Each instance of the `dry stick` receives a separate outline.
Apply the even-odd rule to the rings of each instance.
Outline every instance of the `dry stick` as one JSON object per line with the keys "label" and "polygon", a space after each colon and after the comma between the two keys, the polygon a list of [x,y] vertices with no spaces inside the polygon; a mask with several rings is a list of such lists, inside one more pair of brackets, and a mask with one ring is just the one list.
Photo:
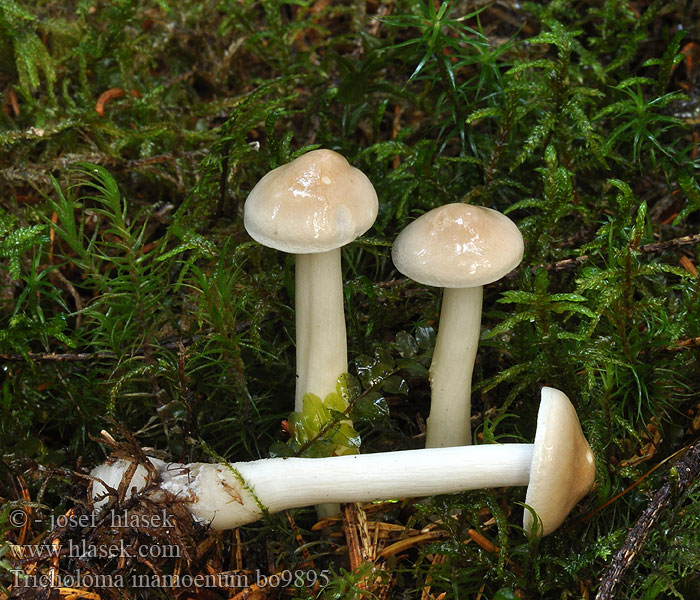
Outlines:
{"label": "dry stick", "polygon": [[[49,162],[44,166],[40,166],[31,164],[21,168],[15,167],[10,167],[0,170],[0,178],[9,182],[14,181],[27,181],[31,183],[50,184],[49,174],[55,171],[71,168],[78,163],[84,162],[107,166],[119,170],[130,170],[155,164],[164,163],[174,163],[178,160],[200,158],[205,152],[200,150],[175,154],[162,154],[140,159],[124,160],[100,153],[78,154],[66,154],[59,158]],[[11,138],[24,138],[28,139],[47,138],[57,131],[39,133],[19,132]]]}
{"label": "dry stick", "polygon": [[[343,527],[347,543],[350,571],[355,572],[363,560],[359,535],[359,528],[356,521],[357,515],[357,503],[348,503],[343,506]],[[360,581],[360,587],[366,587]]]}
{"label": "dry stick", "polygon": [[[651,253],[660,252],[670,248],[678,247],[700,243],[700,234],[685,236],[661,242],[655,242],[637,247],[636,250],[642,253]],[[566,270],[578,266],[590,258],[587,254],[578,257],[562,260],[543,266],[546,270],[551,271]]]}
{"label": "dry stick", "polygon": [[700,346],[700,337],[690,338],[691,339],[680,340],[671,345],[660,348],[663,350],[672,351],[679,351],[696,346]]}
{"label": "dry stick", "polygon": [[618,588],[627,569],[631,566],[642,547],[652,527],[656,524],[664,510],[669,507],[675,497],[689,486],[700,473],[700,441],[696,441],[676,463],[677,480],[672,483],[666,475],[666,481],[656,493],[644,511],[630,531],[625,542],[613,559],[602,577],[596,600],[612,600],[615,596]]}

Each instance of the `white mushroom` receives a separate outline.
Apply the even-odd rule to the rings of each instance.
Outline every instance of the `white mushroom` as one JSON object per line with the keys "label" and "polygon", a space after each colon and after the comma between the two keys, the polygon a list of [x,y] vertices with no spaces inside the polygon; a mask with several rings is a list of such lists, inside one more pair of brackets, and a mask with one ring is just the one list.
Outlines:
{"label": "white mushroom", "polygon": [[[594,457],[584,437],[574,409],[566,395],[552,388],[543,388],[536,435],[534,444],[496,444],[426,449],[321,458],[277,458],[230,464],[177,464],[150,458],[161,479],[148,494],[151,501],[158,501],[163,489],[183,501],[196,519],[218,530],[233,528],[258,520],[266,512],[274,512],[324,502],[364,502],[401,497],[451,493],[480,488],[529,485],[526,502],[539,516],[538,526],[534,528],[532,514],[526,509],[523,522],[526,533],[546,535],[558,527],[578,501],[591,489],[594,479]],[[130,462],[120,460],[96,467],[91,474],[116,489]],[[104,486],[94,481],[92,494],[97,509],[106,503]],[[145,470],[142,466],[129,484],[131,490],[143,490],[145,486]]]}
{"label": "white mushroom", "polygon": [[528,487],[525,502],[540,517],[536,527],[534,514],[526,509],[523,519],[523,526],[528,535],[531,531],[536,535],[546,535],[557,528],[580,499],[593,488],[595,473],[594,455],[583,434],[574,408],[565,394],[556,388],[544,387],[542,391]]}
{"label": "white mushroom", "polygon": [[372,226],[378,211],[377,195],[369,179],[359,170],[351,166],[344,157],[334,151],[322,149],[310,152],[266,174],[251,191],[244,205],[244,223],[249,235],[263,245],[296,255],[296,350],[297,370],[295,411],[302,412],[304,394],[313,393],[322,400],[330,393],[335,393],[338,377],[347,371],[347,350],[340,248],[360,236]]}
{"label": "white mushroom", "polygon": [[438,334],[430,370],[431,398],[430,414],[427,422],[426,447],[442,447],[471,444],[471,381],[480,332],[483,286],[499,279],[516,267],[522,259],[524,246],[522,237],[516,225],[506,216],[492,209],[457,203],[442,206],[426,213],[408,225],[399,235],[393,244],[392,253],[393,262],[400,272],[420,283],[445,288],[443,298]]}

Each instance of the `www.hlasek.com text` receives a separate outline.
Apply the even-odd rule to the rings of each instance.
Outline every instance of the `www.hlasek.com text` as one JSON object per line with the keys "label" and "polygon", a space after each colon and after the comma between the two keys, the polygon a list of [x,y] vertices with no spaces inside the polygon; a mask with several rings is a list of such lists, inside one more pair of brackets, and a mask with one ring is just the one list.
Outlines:
{"label": "www.hlasek.com text", "polygon": [[82,559],[143,558],[180,558],[182,554],[181,546],[174,544],[126,544],[122,538],[113,544],[98,544],[88,543],[85,539],[75,542],[69,539],[62,544],[20,545],[9,545],[12,557],[19,560],[26,559],[58,558],[63,557]]}

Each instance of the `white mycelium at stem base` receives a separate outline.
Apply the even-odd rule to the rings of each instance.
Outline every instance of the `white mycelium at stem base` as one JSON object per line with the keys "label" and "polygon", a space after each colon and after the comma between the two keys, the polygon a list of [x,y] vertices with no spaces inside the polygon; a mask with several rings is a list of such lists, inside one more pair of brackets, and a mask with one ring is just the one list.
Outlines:
{"label": "white mycelium at stem base", "polygon": [[297,379],[294,410],[301,412],[303,395],[310,392],[323,400],[329,393],[335,393],[338,377],[347,371],[347,352],[340,257],[340,248],[356,239],[372,226],[378,211],[377,195],[369,179],[359,170],[353,167],[339,154],[330,150],[315,150],[269,172],[253,188],[245,202],[244,219],[246,230],[255,240],[266,246],[297,255],[296,279],[297,343]]}
{"label": "white mycelium at stem base", "polygon": [[[162,479],[149,495],[151,501],[160,501],[163,489],[184,503],[195,517],[217,529],[228,529],[256,521],[267,511],[274,512],[324,502],[362,502],[409,496],[423,496],[492,487],[529,485],[526,501],[541,517],[541,527],[533,528],[533,518],[526,510],[524,521],[526,532],[545,535],[557,528],[576,503],[589,491],[593,483],[594,467],[593,455],[583,435],[573,406],[562,392],[544,387],[538,418],[538,428],[534,444],[483,445],[415,450],[324,458],[277,458],[227,465],[196,463],[186,465],[150,459]],[[120,460],[94,468],[91,475],[116,490],[130,463]],[[143,490],[146,484],[146,468],[139,466],[127,489]],[[95,481],[92,494],[98,508],[106,502],[104,485]]]}
{"label": "white mycelium at stem base", "polygon": [[458,203],[453,203],[431,210],[408,225],[399,235],[393,244],[392,258],[397,269],[405,275],[422,284],[445,288],[436,345],[430,370],[431,394],[431,405],[426,434],[426,447],[446,447],[471,443],[471,380],[480,332],[482,286],[501,278],[520,263],[524,248],[522,236],[517,227],[508,217],[492,209]]}

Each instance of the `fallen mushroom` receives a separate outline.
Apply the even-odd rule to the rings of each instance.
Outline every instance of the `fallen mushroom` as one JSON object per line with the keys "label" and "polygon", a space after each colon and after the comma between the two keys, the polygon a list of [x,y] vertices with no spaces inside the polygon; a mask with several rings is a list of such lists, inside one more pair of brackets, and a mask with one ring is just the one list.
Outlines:
{"label": "fallen mushroom", "polygon": [[295,411],[302,412],[304,394],[311,393],[324,400],[327,394],[335,394],[339,376],[347,372],[347,349],[340,248],[357,238],[373,225],[378,211],[377,195],[369,179],[359,170],[353,167],[339,154],[331,150],[321,149],[309,152],[288,163],[269,172],[256,184],[246,200],[244,208],[244,225],[251,237],[263,245],[296,255],[295,290],[297,378],[296,382]]}
{"label": "fallen mushroom", "polygon": [[524,246],[522,236],[514,223],[503,214],[488,208],[456,203],[442,206],[426,213],[409,224],[399,235],[393,244],[392,258],[397,270],[421,284],[444,288],[439,327],[430,372],[431,404],[426,433],[426,447],[443,447],[471,444],[471,381],[480,333],[483,286],[499,279],[516,267],[522,259]]}
{"label": "fallen mushroom", "polygon": [[[523,525],[527,535],[547,535],[558,527],[578,501],[591,489],[594,479],[594,457],[581,429],[576,413],[567,396],[557,389],[544,387],[542,393],[534,444],[495,444],[413,450],[322,458],[277,458],[230,464],[195,463],[191,464],[167,463],[153,458],[149,459],[160,477],[146,492],[150,502],[157,502],[164,489],[184,503],[196,519],[218,530],[233,528],[258,520],[265,514],[324,502],[366,502],[391,498],[452,493],[479,488],[528,485],[526,504],[540,517],[536,522],[530,510],[525,510]],[[113,489],[117,488],[131,463],[121,459],[95,468],[90,475]],[[147,471],[140,465],[129,484],[132,493],[146,489]],[[94,480],[92,494],[96,509],[107,503],[105,485]]]}

